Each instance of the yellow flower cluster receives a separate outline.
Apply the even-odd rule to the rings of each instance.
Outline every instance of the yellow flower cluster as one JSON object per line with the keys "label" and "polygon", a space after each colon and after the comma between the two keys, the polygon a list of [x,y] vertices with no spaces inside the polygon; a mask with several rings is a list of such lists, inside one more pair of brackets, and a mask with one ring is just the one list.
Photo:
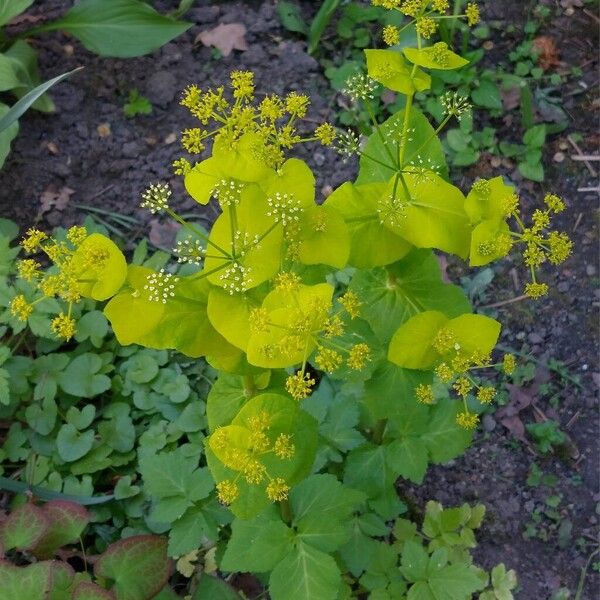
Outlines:
{"label": "yellow flower cluster", "polygon": [[73,226],[66,232],[66,241],[60,241],[35,228],[30,228],[20,244],[27,254],[41,253],[54,263],[56,270],[48,274],[44,273],[40,262],[32,258],[20,260],[17,267],[19,277],[34,284],[40,294],[33,302],[28,302],[24,295],[17,295],[12,301],[10,307],[11,314],[20,320],[26,321],[32,313],[35,304],[48,297],[56,297],[68,303],[68,313],[62,312],[51,321],[51,329],[56,336],[66,341],[70,340],[76,332],[76,324],[71,315],[71,306],[81,300],[81,275],[90,269],[101,268],[108,257],[107,251],[102,248],[89,247],[74,260],[75,252],[89,235],[85,227]]}
{"label": "yellow flower cluster", "polygon": [[296,400],[301,400],[309,396],[316,381],[307,373],[302,370],[298,370],[295,374],[290,376],[286,379],[285,386],[287,392]]}
{"label": "yellow flower cluster", "polygon": [[536,271],[546,262],[556,265],[563,263],[570,255],[573,248],[573,243],[565,232],[549,231],[552,223],[552,216],[565,210],[565,204],[563,200],[554,194],[548,194],[544,199],[547,208],[544,210],[536,209],[531,218],[531,225],[526,227],[515,211],[513,215],[517,222],[520,231],[511,233],[517,243],[524,244],[523,258],[525,263],[530,269],[532,281],[526,285],[525,292],[527,296],[535,299],[548,294],[548,284],[537,282]]}
{"label": "yellow flower cluster", "polygon": [[266,455],[272,454],[281,460],[289,460],[293,458],[296,450],[291,435],[281,433],[273,440],[269,433],[271,417],[265,410],[247,419],[246,427],[250,433],[248,447],[240,448],[235,446],[226,428],[218,428],[212,435],[209,441],[212,448],[217,450],[224,451],[224,463],[238,473],[234,479],[226,479],[217,483],[216,487],[218,500],[225,505],[229,505],[239,497],[239,489],[238,482],[241,477],[250,485],[259,485],[264,483],[267,497],[274,502],[286,499],[290,488],[282,477],[270,477],[267,468],[261,458]]}
{"label": "yellow flower cluster", "polygon": [[[249,71],[233,71],[230,75],[230,90],[232,99],[228,100],[224,85],[213,89],[201,90],[197,85],[191,85],[184,91],[180,103],[190,111],[204,127],[185,129],[182,134],[182,145],[186,151],[192,154],[202,153],[208,140],[220,140],[228,146],[234,147],[240,138],[247,133],[257,134],[260,141],[255,150],[257,157],[271,167],[276,168],[282,164],[285,158],[284,152],[300,142],[319,140],[323,145],[331,145],[336,137],[335,129],[329,123],[324,123],[317,127],[314,133],[314,137],[304,138],[297,133],[294,120],[305,118],[310,104],[308,96],[294,91],[284,96],[271,95],[264,98],[259,102],[255,100],[254,74]],[[186,159],[178,159],[172,164],[176,174],[185,175],[192,166]]]}

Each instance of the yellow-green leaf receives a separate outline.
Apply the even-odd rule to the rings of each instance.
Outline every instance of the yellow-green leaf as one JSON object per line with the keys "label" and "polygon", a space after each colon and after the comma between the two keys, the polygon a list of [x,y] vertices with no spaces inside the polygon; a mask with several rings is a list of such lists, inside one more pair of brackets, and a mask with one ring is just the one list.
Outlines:
{"label": "yellow-green leaf", "polygon": [[450,50],[445,42],[438,42],[432,46],[420,49],[407,47],[403,49],[404,54],[409,61],[415,65],[431,69],[446,70],[451,70],[460,68],[470,62]]}
{"label": "yellow-green leaf", "polygon": [[424,91],[429,89],[431,85],[431,77],[419,69],[415,69],[406,63],[401,53],[393,50],[381,49],[367,49],[365,53],[367,64],[367,68],[369,76],[391,90],[399,92],[406,95],[412,95],[416,92]]}

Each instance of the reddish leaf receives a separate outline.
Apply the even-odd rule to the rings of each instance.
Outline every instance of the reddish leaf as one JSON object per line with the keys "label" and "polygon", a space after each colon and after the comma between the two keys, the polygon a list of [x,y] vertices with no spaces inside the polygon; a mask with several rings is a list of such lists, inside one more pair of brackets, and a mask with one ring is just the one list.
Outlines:
{"label": "reddish leaf", "polygon": [[167,555],[167,538],[150,535],[141,535],[124,539],[110,545],[103,555],[99,558],[94,567],[94,572],[97,577],[114,581],[114,589],[118,600],[147,600],[157,594],[166,584],[173,568],[172,562]]}
{"label": "reddish leaf", "polygon": [[43,536],[36,545],[33,551],[36,556],[40,558],[49,558],[60,548],[65,545],[77,541],[90,519],[88,511],[82,506],[73,502],[61,500],[54,500],[45,504],[42,509],[49,522],[49,527]]}
{"label": "reddish leaf", "polygon": [[19,550],[27,550],[31,549],[35,546],[48,530],[50,522],[48,518],[40,508],[36,506],[31,501],[13,510],[3,524],[0,533],[0,538],[6,551],[15,548]]}
{"label": "reddish leaf", "polygon": [[201,32],[196,38],[196,42],[200,42],[205,46],[213,46],[220,50],[223,56],[227,56],[231,53],[233,49],[244,51],[249,50],[245,39],[246,29],[244,25],[240,23],[232,23],[230,24],[221,24],[213,29]]}
{"label": "reddish leaf", "polygon": [[42,214],[54,208],[60,211],[65,209],[71,197],[76,191],[66,186],[64,186],[58,190],[54,186],[50,185],[42,194],[40,198],[40,213]]}
{"label": "reddish leaf", "polygon": [[0,597],[4,600],[46,600],[49,594],[52,583],[52,570],[50,562],[42,562],[33,564],[26,567],[17,567],[6,561],[0,561]]}
{"label": "reddish leaf", "polygon": [[538,64],[545,70],[546,70],[554,66],[560,65],[559,52],[554,38],[547,36],[539,36],[533,40],[533,46],[538,52]]}
{"label": "reddish leaf", "polygon": [[72,594],[71,600],[116,600],[116,596],[110,591],[106,590],[91,582],[82,582],[77,585]]}

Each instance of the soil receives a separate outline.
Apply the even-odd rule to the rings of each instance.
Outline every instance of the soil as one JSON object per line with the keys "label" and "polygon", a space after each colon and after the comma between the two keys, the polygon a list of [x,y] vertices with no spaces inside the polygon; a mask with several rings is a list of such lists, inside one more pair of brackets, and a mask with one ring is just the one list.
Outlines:
{"label": "soil", "polygon": [[[579,0],[544,1],[558,14],[539,32],[554,39],[564,64],[582,66],[584,75],[561,88],[563,105],[571,120],[566,131],[550,138],[544,150],[547,179],[542,185],[523,181],[513,165],[484,156],[475,167],[456,174],[464,190],[475,177],[503,173],[514,180],[526,205],[538,201],[549,189],[567,199],[568,209],[560,216],[559,225],[574,238],[575,254],[561,269],[547,272],[551,296],[538,302],[507,302],[521,293],[515,279],[524,270],[509,261],[497,270],[485,304],[507,303],[493,308],[505,325],[501,344],[539,360],[535,383],[524,391],[531,405],[518,415],[524,424],[546,417],[556,419],[572,441],[565,452],[542,456],[531,441],[518,441],[512,431],[503,425],[502,412],[486,415],[475,443],[466,455],[447,466],[430,469],[423,487],[402,489],[421,506],[431,498],[448,506],[477,500],[486,504],[489,514],[479,535],[476,559],[487,569],[501,561],[518,572],[520,588],[515,597],[527,600],[544,600],[564,586],[575,592],[582,568],[596,546],[600,496],[598,485],[598,388],[600,384],[598,357],[598,192],[580,190],[597,186],[597,161],[587,166],[570,158],[577,153],[566,137],[577,131],[584,138],[578,143],[585,155],[598,150],[598,92],[597,19]],[[85,70],[53,90],[57,114],[26,113],[10,156],[0,174],[0,215],[15,220],[24,227],[37,220],[48,227],[78,223],[84,215],[78,204],[134,216],[139,224],[131,238],[147,229],[149,218],[138,206],[140,193],[151,182],[169,179],[169,164],[181,155],[177,141],[179,130],[192,125],[190,116],[178,104],[178,94],[189,82],[203,86],[220,84],[232,69],[254,69],[260,91],[287,92],[298,88],[312,96],[311,120],[332,119],[335,100],[319,63],[306,53],[305,42],[281,28],[273,0],[200,2],[185,17],[195,24],[187,33],[148,57],[126,60],[101,59],[90,54],[75,41],[56,33],[35,39],[43,80],[83,64]],[[547,541],[522,537],[532,512],[550,495],[562,494],[561,519],[572,523],[571,537],[559,548],[556,533]],[[322,196],[357,173],[355,163],[343,163],[335,153],[312,148],[303,154],[318,175],[317,188]],[[212,49],[193,43],[198,33],[222,23],[244,23],[248,50],[217,59]],[[486,18],[520,25],[537,3],[499,0],[486,3]],[[154,115],[125,118],[122,108],[129,91],[136,87],[154,105]],[[494,35],[489,64],[504,56],[520,39],[501,28]],[[71,3],[64,0],[46,0],[28,13],[49,20],[60,16]],[[552,489],[525,484],[532,462],[559,479]],[[59,192],[67,188],[67,206],[41,212],[43,192]],[[514,141],[519,118],[515,113],[496,123],[499,138]],[[581,388],[546,369],[552,358],[566,363],[569,377],[580,377]],[[537,385],[550,379],[559,387],[559,403],[553,408]],[[581,600],[598,597],[598,574],[589,570]],[[189,212],[198,206],[180,193],[180,211]],[[452,279],[466,274],[452,264],[448,270]],[[159,8],[170,9],[178,2],[155,2]],[[314,13],[315,3],[303,2],[306,14]],[[156,220],[150,224],[160,237],[165,234]],[[172,180],[176,195],[182,191],[178,179]]]}

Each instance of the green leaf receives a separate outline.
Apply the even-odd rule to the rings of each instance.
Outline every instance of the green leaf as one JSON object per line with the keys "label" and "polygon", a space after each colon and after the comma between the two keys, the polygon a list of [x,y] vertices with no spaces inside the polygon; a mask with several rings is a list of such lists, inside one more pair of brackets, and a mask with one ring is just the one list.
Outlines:
{"label": "green leaf", "polygon": [[67,423],[61,426],[56,438],[56,446],[59,454],[62,459],[67,462],[74,462],[86,455],[92,448],[94,440],[94,430],[88,430],[82,433],[78,431],[72,424]]}
{"label": "green leaf", "polygon": [[269,580],[269,591],[273,600],[336,600],[340,585],[341,574],[337,564],[331,556],[320,551],[303,542],[299,541],[296,546],[274,569]]}
{"label": "green leaf", "polygon": [[388,448],[388,454],[393,462],[398,465],[399,474],[403,477],[410,480],[415,483],[421,484],[427,469],[428,461],[428,450],[426,444],[420,439],[416,437],[407,437],[401,440],[396,440],[391,443]]}
{"label": "green leaf", "polygon": [[465,564],[452,564],[429,573],[428,582],[430,588],[435,598],[454,600],[467,600],[471,598],[473,593],[484,588],[485,584],[480,578],[472,566]]}
{"label": "green leaf", "polygon": [[[2,110],[0,114],[2,113],[0,120],[0,134],[2,134],[8,129],[45,93],[53,86],[84,67],[80,67],[71,71],[58,76],[36,87],[24,96],[7,111]],[[0,166],[2,162],[2,149],[0,145]]]}
{"label": "green leaf", "polygon": [[250,521],[237,519],[232,523],[232,534],[220,565],[221,569],[227,571],[255,572],[259,573],[271,571],[293,548],[294,534],[270,509]]}
{"label": "green leaf", "polygon": [[115,596],[108,590],[102,588],[96,584],[88,581],[84,581],[77,584],[73,590],[71,600],[115,600]]}
{"label": "green leaf", "polygon": [[542,163],[532,164],[526,161],[518,162],[518,168],[520,172],[524,177],[533,181],[539,182],[543,182],[545,178],[545,172]]}
{"label": "green leaf", "polygon": [[90,520],[90,515],[84,507],[76,503],[64,500],[53,500],[43,505],[43,511],[49,522],[48,528],[33,550],[33,554],[39,558],[49,558],[60,548],[77,541]]}
{"label": "green leaf", "polygon": [[340,4],[341,0],[324,0],[316,14],[309,28],[308,43],[308,51],[310,55],[314,54],[319,45],[320,40],[323,33]]}
{"label": "green leaf", "polygon": [[177,21],[159,14],[149,5],[138,0],[84,0],[72,8],[63,18],[42,27],[42,31],[64,30],[78,38],[87,49],[101,56],[125,58],[139,56],[150,53],[191,28],[191,23]]}
{"label": "green leaf", "polygon": [[528,147],[541,148],[544,144],[546,140],[546,136],[547,130],[545,124],[540,124],[532,127],[526,131],[523,137],[523,141]]}
{"label": "green leaf", "polygon": [[89,339],[96,349],[100,347],[109,330],[108,321],[102,312],[98,310],[92,310],[84,314],[77,322],[77,330],[75,336],[76,341],[81,342]]}
{"label": "green leaf", "polygon": [[149,99],[141,95],[137,89],[132,89],[129,93],[128,100],[123,109],[125,116],[131,118],[137,115],[148,115],[152,113],[153,108]]}
{"label": "green leaf", "polygon": [[2,560],[0,563],[0,588],[3,600],[47,600],[47,591],[52,587],[52,563],[48,562],[42,562],[29,565],[25,567],[18,567],[13,565],[7,561]]}
{"label": "green leaf", "polygon": [[12,59],[5,54],[0,54],[0,91],[9,91],[19,87],[21,83],[18,72],[18,64]]}
{"label": "green leaf", "polygon": [[284,27],[289,31],[300,33],[306,35],[308,32],[308,26],[302,17],[300,7],[293,2],[285,0],[280,0],[276,7],[278,15]]}
{"label": "green leaf", "polygon": [[[4,54],[13,60],[20,85],[10,91],[19,99],[42,83],[39,72],[36,50],[23,40],[17,40]],[[55,105],[47,94],[43,94],[33,103],[32,108],[45,112],[51,112],[55,110]]]}
{"label": "green leaf", "polygon": [[36,506],[31,502],[27,502],[11,512],[0,528],[0,541],[4,551],[10,550],[14,548],[20,550],[29,550],[34,548],[48,530],[50,523],[49,519],[42,509]]}
{"label": "green leaf", "polygon": [[[1,169],[10,151],[12,141],[17,135],[19,128],[18,123],[13,120],[6,127],[2,128],[0,126],[0,169]],[[0,105],[0,125],[4,118],[9,112],[9,107],[1,102]]]}
{"label": "green leaf", "polygon": [[212,489],[213,483],[207,468],[198,468],[198,461],[196,457],[186,457],[181,448],[172,452],[142,456],[140,460],[140,472],[144,480],[144,488],[148,495],[155,499],[172,498],[183,498],[190,504],[207,496]]}
{"label": "green leaf", "polygon": [[15,17],[19,15],[26,10],[33,4],[34,0],[0,0],[0,26],[6,25],[8,23]]}
{"label": "green leaf", "polygon": [[33,404],[27,407],[25,411],[25,417],[29,426],[35,431],[42,435],[48,435],[53,429],[56,421],[57,413],[57,409],[56,402],[51,398],[45,398],[41,404]]}
{"label": "green leaf", "polygon": [[111,388],[111,382],[110,378],[98,372],[103,368],[103,362],[99,355],[90,353],[85,353],[76,357],[59,376],[59,384],[64,391],[74,396],[86,398],[91,398],[98,395]]}
{"label": "green leaf", "polygon": [[478,87],[471,92],[471,97],[475,105],[492,110],[501,110],[503,107],[499,88],[496,83],[488,79],[482,79]]}
{"label": "green leaf", "polygon": [[119,600],[146,600],[157,594],[165,585],[172,571],[172,564],[167,555],[167,540],[163,537],[148,535],[140,535],[121,540],[111,544],[94,565],[94,573],[96,577],[107,579],[114,582],[113,588]]}
{"label": "green leaf", "polygon": [[223,580],[213,576],[203,573],[200,578],[199,583],[192,600],[242,600],[241,596],[229,585]]}
{"label": "green leaf", "polygon": [[96,411],[96,407],[92,404],[88,404],[79,409],[72,405],[67,411],[66,416],[66,421],[71,424],[80,431],[85,429],[91,425],[94,419]]}
{"label": "green leaf", "polygon": [[409,540],[403,546],[400,570],[402,574],[408,581],[413,582],[426,579],[427,575],[427,568],[429,561],[429,555],[420,542]]}
{"label": "green leaf", "polygon": [[168,552],[169,556],[182,556],[200,547],[205,538],[211,539],[213,537],[210,533],[210,526],[207,519],[211,518],[204,511],[202,506],[198,506],[189,508],[182,517],[176,520],[172,524],[169,536]]}
{"label": "green leaf", "polygon": [[437,463],[444,463],[460,455],[469,445],[472,439],[473,432],[460,427],[456,422],[456,415],[462,409],[460,403],[447,400],[441,402],[432,409],[432,417],[429,423],[427,432],[423,435],[423,439],[429,451],[432,462]]}
{"label": "green leaf", "polygon": [[388,343],[394,332],[400,325],[419,312],[430,310],[439,310],[449,317],[454,317],[471,311],[471,307],[462,289],[458,286],[447,284],[442,281],[440,265],[434,253],[429,250],[413,249],[408,255],[399,261],[384,268],[356,271],[349,288],[357,294],[362,303],[361,315],[369,324],[382,343]]}

